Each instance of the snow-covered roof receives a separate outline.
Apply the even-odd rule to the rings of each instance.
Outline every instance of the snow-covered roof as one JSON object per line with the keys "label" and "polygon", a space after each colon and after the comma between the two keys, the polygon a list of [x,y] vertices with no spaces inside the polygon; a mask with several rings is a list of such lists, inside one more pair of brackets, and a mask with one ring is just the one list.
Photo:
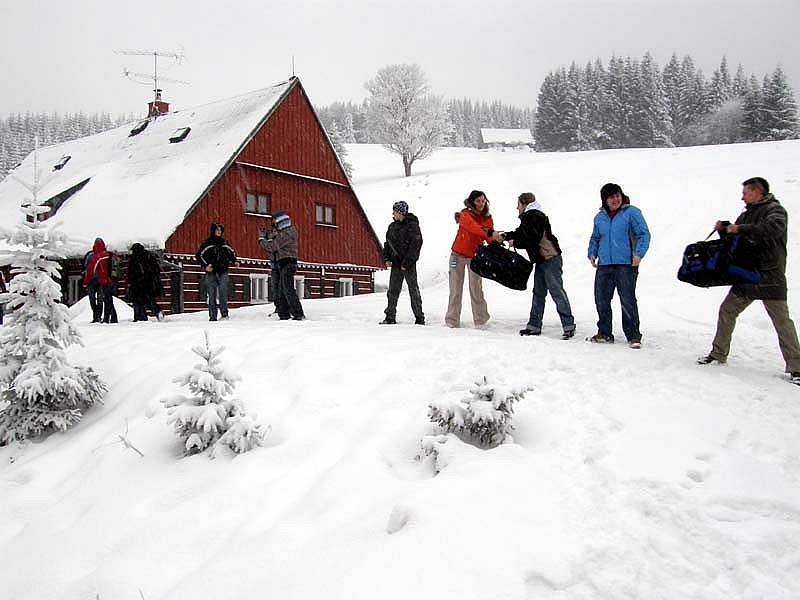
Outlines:
{"label": "snow-covered roof", "polygon": [[509,129],[487,128],[481,128],[481,135],[484,143],[488,144],[493,143],[516,144],[534,144],[534,139],[529,129]]}
{"label": "snow-covered roof", "polygon": [[[216,178],[244,147],[297,79],[293,79],[268,88],[194,108],[176,111],[150,121],[145,129],[136,135],[129,136],[135,122],[91,136],[39,149],[37,156],[40,184],[39,197],[47,200],[88,180],[84,186],[62,204],[52,219],[63,222],[62,230],[73,237],[90,240],[100,235],[112,249],[126,249],[135,241],[160,248]],[[0,185],[0,223],[10,224],[22,217],[18,207],[31,195],[15,178],[32,184],[34,177],[34,157],[32,152]],[[184,128],[191,128],[183,141],[171,143],[170,138]],[[66,156],[72,157],[59,169],[53,169]]]}

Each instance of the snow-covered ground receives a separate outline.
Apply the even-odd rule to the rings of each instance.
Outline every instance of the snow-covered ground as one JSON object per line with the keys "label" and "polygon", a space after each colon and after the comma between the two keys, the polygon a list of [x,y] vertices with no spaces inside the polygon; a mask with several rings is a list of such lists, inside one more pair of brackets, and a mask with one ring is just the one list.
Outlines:
{"label": "snow-covered ground", "polygon": [[[597,600],[602,599],[797,599],[800,591],[800,389],[786,382],[774,331],[760,303],[741,315],[728,366],[698,367],[693,359],[708,351],[724,289],[703,290],[679,283],[675,277],[684,245],[706,236],[717,218],[734,218],[741,208],[740,181],[755,175],[765,176],[790,213],[789,281],[791,313],[800,319],[800,141],[698,148],[550,154],[447,149],[414,166],[415,176],[403,179],[401,161],[375,146],[348,146],[358,194],[379,234],[386,231],[393,201],[404,199],[420,219],[425,240],[420,267],[427,327],[414,327],[407,294],[401,295],[398,326],[381,326],[384,294],[305,302],[307,322],[269,320],[270,305],[235,310],[229,321],[209,324],[205,314],[171,316],[166,322],[134,323],[126,311],[119,325],[90,325],[83,305],[74,309],[86,346],[69,350],[73,361],[94,366],[111,387],[104,406],[91,410],[74,430],[22,446],[0,448],[0,597],[19,600],[274,598],[308,600],[398,598]],[[452,214],[473,187],[487,192],[498,229],[516,226],[515,198],[521,191],[534,191],[549,214],[565,254],[565,283],[578,324],[578,337],[562,342],[555,308],[548,302],[542,337],[520,338],[530,305],[530,292],[512,292],[487,281],[485,287],[492,319],[489,330],[474,330],[466,297],[461,329],[445,329],[447,255],[455,230]],[[191,350],[209,327],[213,343],[226,345],[225,362],[243,376],[237,395],[272,428],[265,447],[236,458],[184,457],[158,400],[179,391],[171,379],[197,362]],[[638,288],[644,349],[595,345],[582,341],[596,330],[591,268],[584,255],[601,186],[616,181],[644,212],[654,238],[642,265]],[[483,376],[534,387],[516,409],[514,442],[486,451],[451,438],[443,447],[446,466],[434,477],[429,461],[416,462],[420,438],[434,430],[425,413],[432,398],[464,396],[469,385]],[[124,432],[145,458],[116,442]]]}

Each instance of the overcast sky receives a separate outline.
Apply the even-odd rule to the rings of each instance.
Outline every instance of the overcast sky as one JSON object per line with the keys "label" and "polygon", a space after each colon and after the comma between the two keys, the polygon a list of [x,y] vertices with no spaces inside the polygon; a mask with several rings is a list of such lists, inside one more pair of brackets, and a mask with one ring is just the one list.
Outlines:
{"label": "overcast sky", "polygon": [[3,1],[0,45],[0,114],[19,111],[107,111],[113,114],[142,111],[151,94],[148,86],[135,84],[121,76],[124,67],[136,72],[152,72],[152,58],[115,55],[117,49],[184,49],[185,61],[162,71],[165,76],[190,81],[190,85],[163,84],[166,99],[176,108],[196,105],[265,87],[289,77],[293,55],[297,72],[315,104],[365,97],[363,85],[383,65],[402,62],[420,63],[436,92],[449,97],[499,99],[512,104],[534,106],[542,78],[553,68],[600,57],[605,63],[612,54],[639,58],[649,49],[662,68],[673,52],[691,55],[708,77],[725,54],[733,73],[739,63],[760,78],[780,63],[797,93],[800,88],[800,0],[497,0],[493,1],[411,0],[331,2],[302,0],[172,1],[70,0],[66,2],[31,0]]}

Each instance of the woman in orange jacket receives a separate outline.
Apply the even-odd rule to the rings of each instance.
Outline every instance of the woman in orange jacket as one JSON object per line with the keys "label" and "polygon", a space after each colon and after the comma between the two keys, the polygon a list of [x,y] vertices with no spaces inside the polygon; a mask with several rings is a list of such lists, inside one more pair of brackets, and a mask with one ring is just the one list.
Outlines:
{"label": "woman in orange jacket", "polygon": [[453,244],[449,264],[449,302],[445,320],[447,326],[455,328],[460,326],[460,319],[465,270],[468,274],[469,290],[475,327],[481,328],[489,321],[490,317],[482,289],[482,278],[471,271],[468,267],[478,248],[484,241],[491,241],[497,237],[493,229],[493,220],[489,211],[489,201],[481,190],[473,190],[464,202],[466,207],[457,214],[458,230]]}

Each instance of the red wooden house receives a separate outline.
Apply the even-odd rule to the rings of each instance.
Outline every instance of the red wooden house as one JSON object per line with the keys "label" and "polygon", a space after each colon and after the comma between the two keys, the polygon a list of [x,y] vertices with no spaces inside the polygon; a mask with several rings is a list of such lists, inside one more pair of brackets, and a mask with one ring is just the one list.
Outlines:
{"label": "red wooden house", "polygon": [[[269,264],[258,242],[259,229],[270,227],[272,211],[287,210],[300,234],[299,259],[296,284],[303,297],[317,298],[373,292],[375,270],[382,267],[380,243],[298,78],[293,78],[270,88],[192,109],[169,112],[166,102],[151,103],[151,116],[141,122],[39,150],[37,159],[42,183],[40,193],[53,208],[48,218],[62,221],[62,230],[86,242],[88,250],[95,237],[102,237],[110,248],[124,255],[135,241],[162,253],[165,262],[163,307],[173,312],[205,310],[206,303],[201,271],[193,255],[214,221],[225,224],[225,236],[235,248],[240,262],[231,271],[231,308],[268,301]],[[0,219],[7,223],[19,216],[18,207],[25,195],[23,187],[10,176],[0,184]],[[82,295],[80,256],[67,261],[67,276],[64,280],[65,298],[70,305]],[[31,154],[12,174],[19,179],[33,181],[34,158]],[[118,295],[124,296],[126,284],[123,277]]]}

